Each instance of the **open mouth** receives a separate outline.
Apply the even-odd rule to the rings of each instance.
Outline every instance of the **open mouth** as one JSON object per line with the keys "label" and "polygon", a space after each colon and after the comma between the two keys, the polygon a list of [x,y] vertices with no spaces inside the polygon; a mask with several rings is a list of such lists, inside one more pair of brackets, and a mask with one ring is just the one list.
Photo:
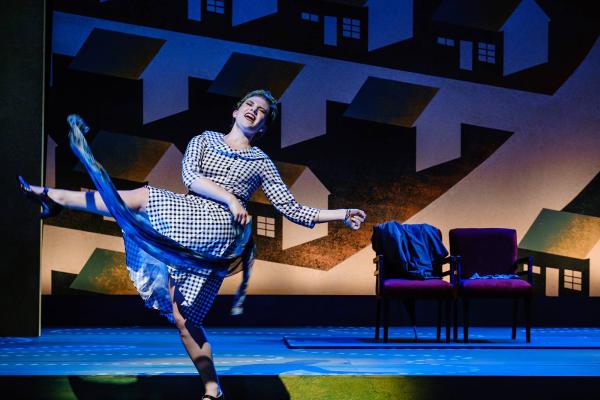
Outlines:
{"label": "open mouth", "polygon": [[246,119],[252,122],[254,122],[256,120],[256,116],[254,114],[250,113],[246,113],[244,116]]}

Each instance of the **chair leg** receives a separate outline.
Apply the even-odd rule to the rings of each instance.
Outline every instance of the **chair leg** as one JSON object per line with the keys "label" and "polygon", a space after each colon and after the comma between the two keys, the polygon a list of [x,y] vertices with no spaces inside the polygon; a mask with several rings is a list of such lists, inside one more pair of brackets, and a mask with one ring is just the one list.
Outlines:
{"label": "chair leg", "polygon": [[516,340],[517,327],[518,307],[519,303],[518,299],[514,299],[513,302],[513,313],[512,332],[512,340]]}
{"label": "chair leg", "polygon": [[442,301],[440,298],[438,301],[437,324],[436,335],[436,340],[437,342],[441,342],[441,332],[442,312]]}
{"label": "chair leg", "polygon": [[526,296],[524,300],[525,315],[526,331],[526,343],[530,343],[531,341],[531,315],[532,311],[531,309],[532,305],[531,298],[530,296]]}
{"label": "chair leg", "polygon": [[379,340],[380,334],[380,326],[381,320],[380,322],[381,304],[381,298],[377,297],[376,300],[376,307],[375,328],[375,340]]}
{"label": "chair leg", "polygon": [[453,340],[456,342],[458,339],[458,299],[454,299],[453,302]]}
{"label": "chair leg", "polygon": [[389,317],[389,299],[385,298],[383,300],[383,339],[384,343],[388,343],[388,339]]}
{"label": "chair leg", "polygon": [[469,300],[465,298],[463,298],[463,339],[466,344],[468,341],[469,318]]}
{"label": "chair leg", "polygon": [[448,343],[451,341],[450,336],[450,330],[451,320],[450,322],[451,314],[452,301],[451,299],[447,299],[443,302],[445,302],[445,313],[446,333],[446,342]]}
{"label": "chair leg", "polygon": [[413,328],[414,340],[417,341],[418,339],[416,327],[416,315],[415,300],[404,300],[403,303],[407,312],[409,316],[410,321]]}

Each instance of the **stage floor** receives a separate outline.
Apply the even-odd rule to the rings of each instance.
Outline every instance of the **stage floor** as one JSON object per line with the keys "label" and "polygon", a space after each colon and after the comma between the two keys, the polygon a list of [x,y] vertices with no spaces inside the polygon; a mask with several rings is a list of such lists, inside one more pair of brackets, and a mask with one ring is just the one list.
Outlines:
{"label": "stage floor", "polygon": [[[412,328],[391,328],[389,345],[372,341],[374,328],[360,327],[323,327],[295,328],[208,328],[207,333],[213,346],[217,370],[222,376],[235,375],[338,375],[401,376],[558,376],[600,377],[600,328],[533,328],[531,345],[524,343],[524,330],[519,330],[516,342],[510,340],[510,328],[471,328],[472,344],[433,342],[434,328],[418,328],[419,342],[412,342]],[[92,376],[195,375],[195,370],[188,358],[174,328],[131,327],[127,328],[66,328],[44,329],[39,338],[0,338],[0,376]]]}

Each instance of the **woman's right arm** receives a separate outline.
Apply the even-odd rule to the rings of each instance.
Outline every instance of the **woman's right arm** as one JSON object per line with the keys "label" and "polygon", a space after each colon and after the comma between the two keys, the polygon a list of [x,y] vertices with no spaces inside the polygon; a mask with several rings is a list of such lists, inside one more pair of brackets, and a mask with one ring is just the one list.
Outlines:
{"label": "woman's right arm", "polygon": [[191,140],[187,147],[182,164],[182,176],[184,183],[188,189],[200,195],[227,205],[234,218],[235,221],[241,224],[246,224],[249,220],[249,216],[247,212],[236,197],[211,180],[202,175],[201,168],[202,160],[206,145],[206,139],[204,135],[198,135]]}

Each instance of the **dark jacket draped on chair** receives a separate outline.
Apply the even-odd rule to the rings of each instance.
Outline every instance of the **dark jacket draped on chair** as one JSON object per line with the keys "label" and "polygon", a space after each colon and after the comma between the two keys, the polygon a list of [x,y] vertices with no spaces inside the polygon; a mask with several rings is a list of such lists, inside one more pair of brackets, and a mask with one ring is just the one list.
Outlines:
{"label": "dark jacket draped on chair", "polygon": [[432,264],[434,260],[442,259],[447,256],[448,252],[442,241],[437,228],[428,224],[404,224],[394,221],[389,221],[374,227],[372,239],[372,247],[377,254],[383,254],[389,263],[398,267],[400,276],[412,279],[426,279],[432,277]]}

